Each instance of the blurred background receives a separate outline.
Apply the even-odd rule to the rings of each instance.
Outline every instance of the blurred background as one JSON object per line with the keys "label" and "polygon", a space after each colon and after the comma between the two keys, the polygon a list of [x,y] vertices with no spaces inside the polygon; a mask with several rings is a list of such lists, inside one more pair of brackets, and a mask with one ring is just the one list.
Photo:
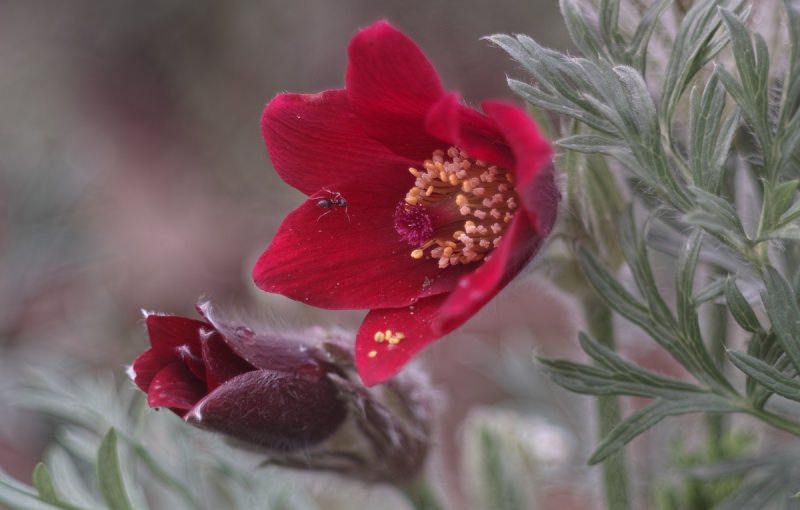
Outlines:
{"label": "blurred background", "polygon": [[[27,367],[111,371],[122,380],[125,365],[147,347],[140,308],[192,316],[194,303],[201,294],[223,307],[238,307],[289,325],[333,324],[356,328],[362,312],[330,314],[255,291],[249,275],[254,259],[265,248],[283,217],[304,198],[275,177],[261,139],[259,120],[264,104],[281,91],[310,92],[343,86],[347,42],[357,30],[380,18],[388,19],[418,42],[439,69],[447,88],[459,90],[474,105],[484,98],[514,98],[505,83],[505,74],[520,74],[506,55],[479,38],[494,33],[528,33],[547,46],[564,49],[568,39],[555,0],[429,0],[424,2],[360,0],[293,0],[245,1],[173,0],[169,2],[2,0],[0,4],[0,393],[13,394]],[[437,451],[438,481],[458,502],[460,482],[449,472],[462,420],[475,406],[498,402],[514,404],[516,384],[548,414],[580,431],[587,421],[552,384],[529,380],[531,353],[572,354],[578,317],[535,273],[512,286],[454,338],[442,341],[424,355],[436,381],[449,395]],[[0,409],[0,469],[27,481],[53,426],[40,416],[4,404]],[[555,482],[544,497],[554,505],[590,507],[595,488],[580,471]],[[507,364],[521,359],[521,379],[511,380]],[[581,466],[588,450],[576,452],[575,466]]]}

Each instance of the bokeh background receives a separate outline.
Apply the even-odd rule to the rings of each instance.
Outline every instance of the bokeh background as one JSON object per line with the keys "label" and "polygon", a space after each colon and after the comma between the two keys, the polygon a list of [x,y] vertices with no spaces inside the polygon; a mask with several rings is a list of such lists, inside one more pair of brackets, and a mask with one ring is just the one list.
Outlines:
{"label": "bokeh background", "polygon": [[[255,258],[268,243],[281,219],[304,198],[275,177],[261,139],[259,118],[266,101],[281,91],[310,92],[343,86],[347,41],[359,29],[380,18],[387,18],[417,41],[439,69],[448,88],[458,90],[474,105],[484,98],[514,98],[504,82],[506,74],[521,74],[506,55],[480,38],[493,33],[527,33],[551,48],[567,49],[567,35],[554,0],[295,0],[245,1],[177,0],[157,2],[134,0],[1,0],[0,5],[0,392],[12,393],[28,367],[112,371],[122,378],[125,365],[146,347],[140,308],[192,316],[195,301],[202,294],[221,306],[240,308],[288,325],[333,324],[356,328],[362,313],[327,313],[256,291],[248,275]],[[511,287],[458,334],[438,344],[424,356],[436,382],[449,394],[437,446],[438,481],[458,503],[460,481],[447,467],[457,455],[457,438],[462,418],[477,405],[513,402],[518,395],[503,363],[521,357],[523,374],[533,352],[571,354],[579,319],[536,270]],[[0,409],[0,468],[27,481],[53,425],[41,416],[4,405]],[[561,508],[591,508],[597,485],[578,468],[574,475],[552,485],[544,497]],[[550,383],[536,383],[539,403],[579,429],[586,417],[575,413]],[[576,466],[587,457],[577,453]]]}

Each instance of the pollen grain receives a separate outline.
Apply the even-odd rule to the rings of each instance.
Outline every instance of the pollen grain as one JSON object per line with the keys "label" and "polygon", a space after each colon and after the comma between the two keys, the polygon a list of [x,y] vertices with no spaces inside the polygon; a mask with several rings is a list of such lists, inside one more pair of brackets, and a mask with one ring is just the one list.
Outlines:
{"label": "pollen grain", "polygon": [[[513,174],[501,167],[470,157],[463,151],[451,146],[447,151],[438,150],[433,153],[432,158],[423,162],[421,169],[409,168],[410,174],[415,178],[414,185],[407,193],[395,214],[395,228],[400,235],[415,247],[409,254],[415,259],[431,258],[438,259],[439,268],[481,261],[499,244],[518,207],[518,198],[515,187]],[[384,341],[391,337],[384,334]]]}

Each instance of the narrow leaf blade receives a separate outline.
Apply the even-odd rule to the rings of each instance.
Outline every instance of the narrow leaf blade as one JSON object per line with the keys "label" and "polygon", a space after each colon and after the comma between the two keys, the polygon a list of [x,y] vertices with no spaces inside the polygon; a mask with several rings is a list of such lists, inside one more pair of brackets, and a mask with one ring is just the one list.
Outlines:
{"label": "narrow leaf blade", "polygon": [[99,489],[104,499],[111,509],[118,510],[133,510],[133,506],[127,494],[124,484],[117,449],[117,436],[114,428],[111,428],[102,441],[99,448],[97,456],[97,476]]}

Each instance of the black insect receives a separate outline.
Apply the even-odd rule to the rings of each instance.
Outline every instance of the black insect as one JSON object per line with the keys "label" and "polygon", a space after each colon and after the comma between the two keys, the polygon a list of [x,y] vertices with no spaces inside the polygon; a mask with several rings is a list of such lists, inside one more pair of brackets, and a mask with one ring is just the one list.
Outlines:
{"label": "black insect", "polygon": [[348,203],[341,193],[332,191],[325,188],[322,190],[329,195],[325,197],[310,197],[310,199],[318,198],[316,206],[321,209],[327,210],[318,217],[317,221],[338,208],[343,208],[349,223],[350,219],[347,208]]}

